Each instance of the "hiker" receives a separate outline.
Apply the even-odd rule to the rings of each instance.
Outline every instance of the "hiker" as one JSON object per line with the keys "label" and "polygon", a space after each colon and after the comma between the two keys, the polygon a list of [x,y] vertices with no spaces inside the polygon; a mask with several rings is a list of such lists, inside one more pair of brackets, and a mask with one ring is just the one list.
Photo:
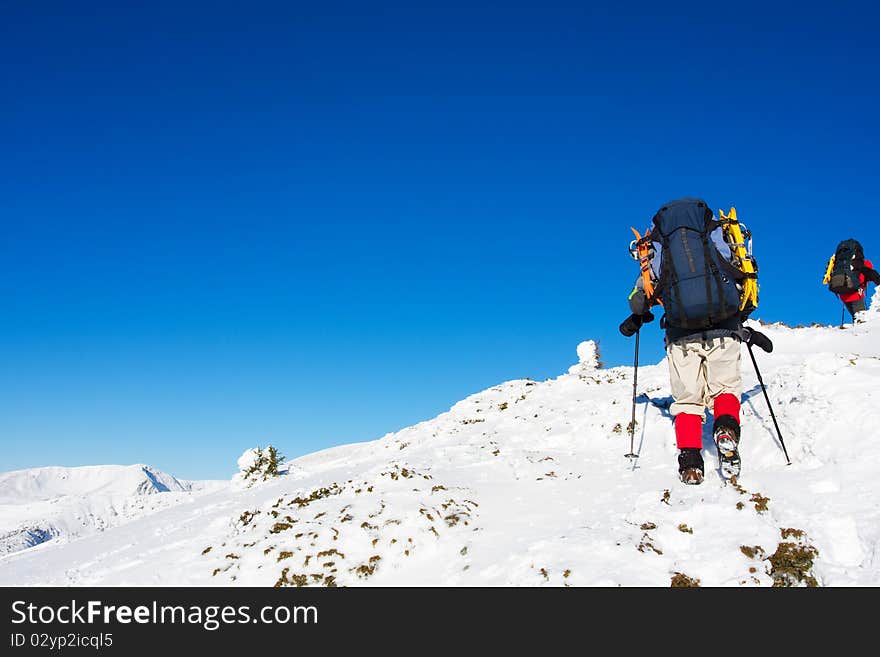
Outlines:
{"label": "hiker", "polygon": [[866,310],[866,298],[867,286],[869,282],[880,284],[880,274],[874,269],[870,260],[865,259],[862,246],[857,240],[850,238],[839,243],[834,255],[830,259],[827,266],[825,277],[823,281],[831,292],[838,296],[850,314],[854,323],[858,321],[856,317],[857,313]]}
{"label": "hiker", "polygon": [[[717,220],[704,200],[685,198],[664,204],[655,215],[648,233],[636,242],[642,262],[642,273],[628,299],[632,313],[620,326],[621,333],[627,337],[634,335],[642,324],[653,320],[652,306],[662,304],[665,312],[659,326],[664,329],[673,402],[670,411],[674,418],[680,480],[686,484],[699,484],[703,481],[702,428],[707,408],[714,416],[713,433],[724,475],[739,475],[740,399],[742,385],[740,363],[741,342],[748,342],[770,351],[773,345],[766,336],[743,326],[743,321],[757,306],[757,269],[755,261],[743,248],[744,239],[733,208],[730,216]],[[726,231],[737,232],[726,239]]]}

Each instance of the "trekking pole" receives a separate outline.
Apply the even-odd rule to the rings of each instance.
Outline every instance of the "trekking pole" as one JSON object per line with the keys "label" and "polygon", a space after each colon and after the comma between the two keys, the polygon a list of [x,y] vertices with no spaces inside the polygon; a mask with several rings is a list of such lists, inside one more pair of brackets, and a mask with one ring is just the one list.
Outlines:
{"label": "trekking pole", "polygon": [[841,322],[841,329],[844,325],[845,313],[845,307],[846,306],[842,307]]}
{"label": "trekking pole", "polygon": [[747,342],[746,344],[753,364],[766,401],[781,445],[787,461],[787,465],[792,465],[786,449],[772,406],[763,381],[755,358],[752,349],[752,345]]}
{"label": "trekking pole", "polygon": [[634,442],[635,424],[636,402],[637,382],[638,368],[640,332],[640,327],[636,332],[634,364],[634,377],[633,390],[632,413],[632,417],[629,429],[631,441],[630,450],[625,456],[627,458],[636,458],[638,455],[634,453]]}

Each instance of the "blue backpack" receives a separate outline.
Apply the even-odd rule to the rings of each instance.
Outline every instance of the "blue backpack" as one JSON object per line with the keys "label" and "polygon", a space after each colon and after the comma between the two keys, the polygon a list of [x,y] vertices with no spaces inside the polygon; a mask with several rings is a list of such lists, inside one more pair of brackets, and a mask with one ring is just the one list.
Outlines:
{"label": "blue backpack", "polygon": [[698,330],[710,329],[738,315],[740,311],[740,292],[736,284],[743,276],[718,250],[711,238],[712,232],[721,226],[706,203],[699,199],[684,198],[666,204],[654,215],[651,239],[662,246],[659,281],[655,293],[663,303],[665,310],[665,325],[669,327]]}

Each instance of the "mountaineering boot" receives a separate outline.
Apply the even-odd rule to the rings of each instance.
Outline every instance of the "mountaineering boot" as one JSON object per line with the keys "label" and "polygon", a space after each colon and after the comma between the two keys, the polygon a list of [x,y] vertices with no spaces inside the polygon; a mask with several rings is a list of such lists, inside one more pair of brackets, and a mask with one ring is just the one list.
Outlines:
{"label": "mountaineering boot", "polygon": [[741,462],[738,447],[740,436],[740,427],[735,418],[729,415],[722,415],[715,419],[713,434],[718,453],[722,474],[727,479],[740,474]]}
{"label": "mountaineering boot", "polygon": [[683,483],[690,485],[695,485],[700,484],[703,480],[704,464],[700,449],[696,448],[682,448],[678,456],[679,470],[680,478]]}

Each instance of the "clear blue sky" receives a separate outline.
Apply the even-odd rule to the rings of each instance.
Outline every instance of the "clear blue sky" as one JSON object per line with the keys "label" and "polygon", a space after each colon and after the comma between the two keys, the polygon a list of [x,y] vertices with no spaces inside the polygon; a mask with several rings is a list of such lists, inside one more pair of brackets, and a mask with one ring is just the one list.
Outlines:
{"label": "clear blue sky", "polygon": [[[878,11],[869,3],[570,3],[448,3],[229,2],[63,3],[0,0],[0,301],[0,470],[47,465],[145,462],[187,478],[227,478],[244,448],[272,442],[291,457],[336,444],[372,439],[440,413],[468,394],[508,379],[556,377],[575,361],[580,340],[598,338],[607,365],[630,364],[633,344],[617,332],[637,269],[627,253],[631,224],[642,229],[662,202],[682,196],[702,196],[716,209],[734,204],[755,233],[762,296],[757,318],[793,323],[839,322],[841,305],[820,285],[825,261],[838,241],[854,235],[880,261],[874,209],[878,206]],[[643,332],[643,363],[662,358],[662,337],[656,322]]]}

